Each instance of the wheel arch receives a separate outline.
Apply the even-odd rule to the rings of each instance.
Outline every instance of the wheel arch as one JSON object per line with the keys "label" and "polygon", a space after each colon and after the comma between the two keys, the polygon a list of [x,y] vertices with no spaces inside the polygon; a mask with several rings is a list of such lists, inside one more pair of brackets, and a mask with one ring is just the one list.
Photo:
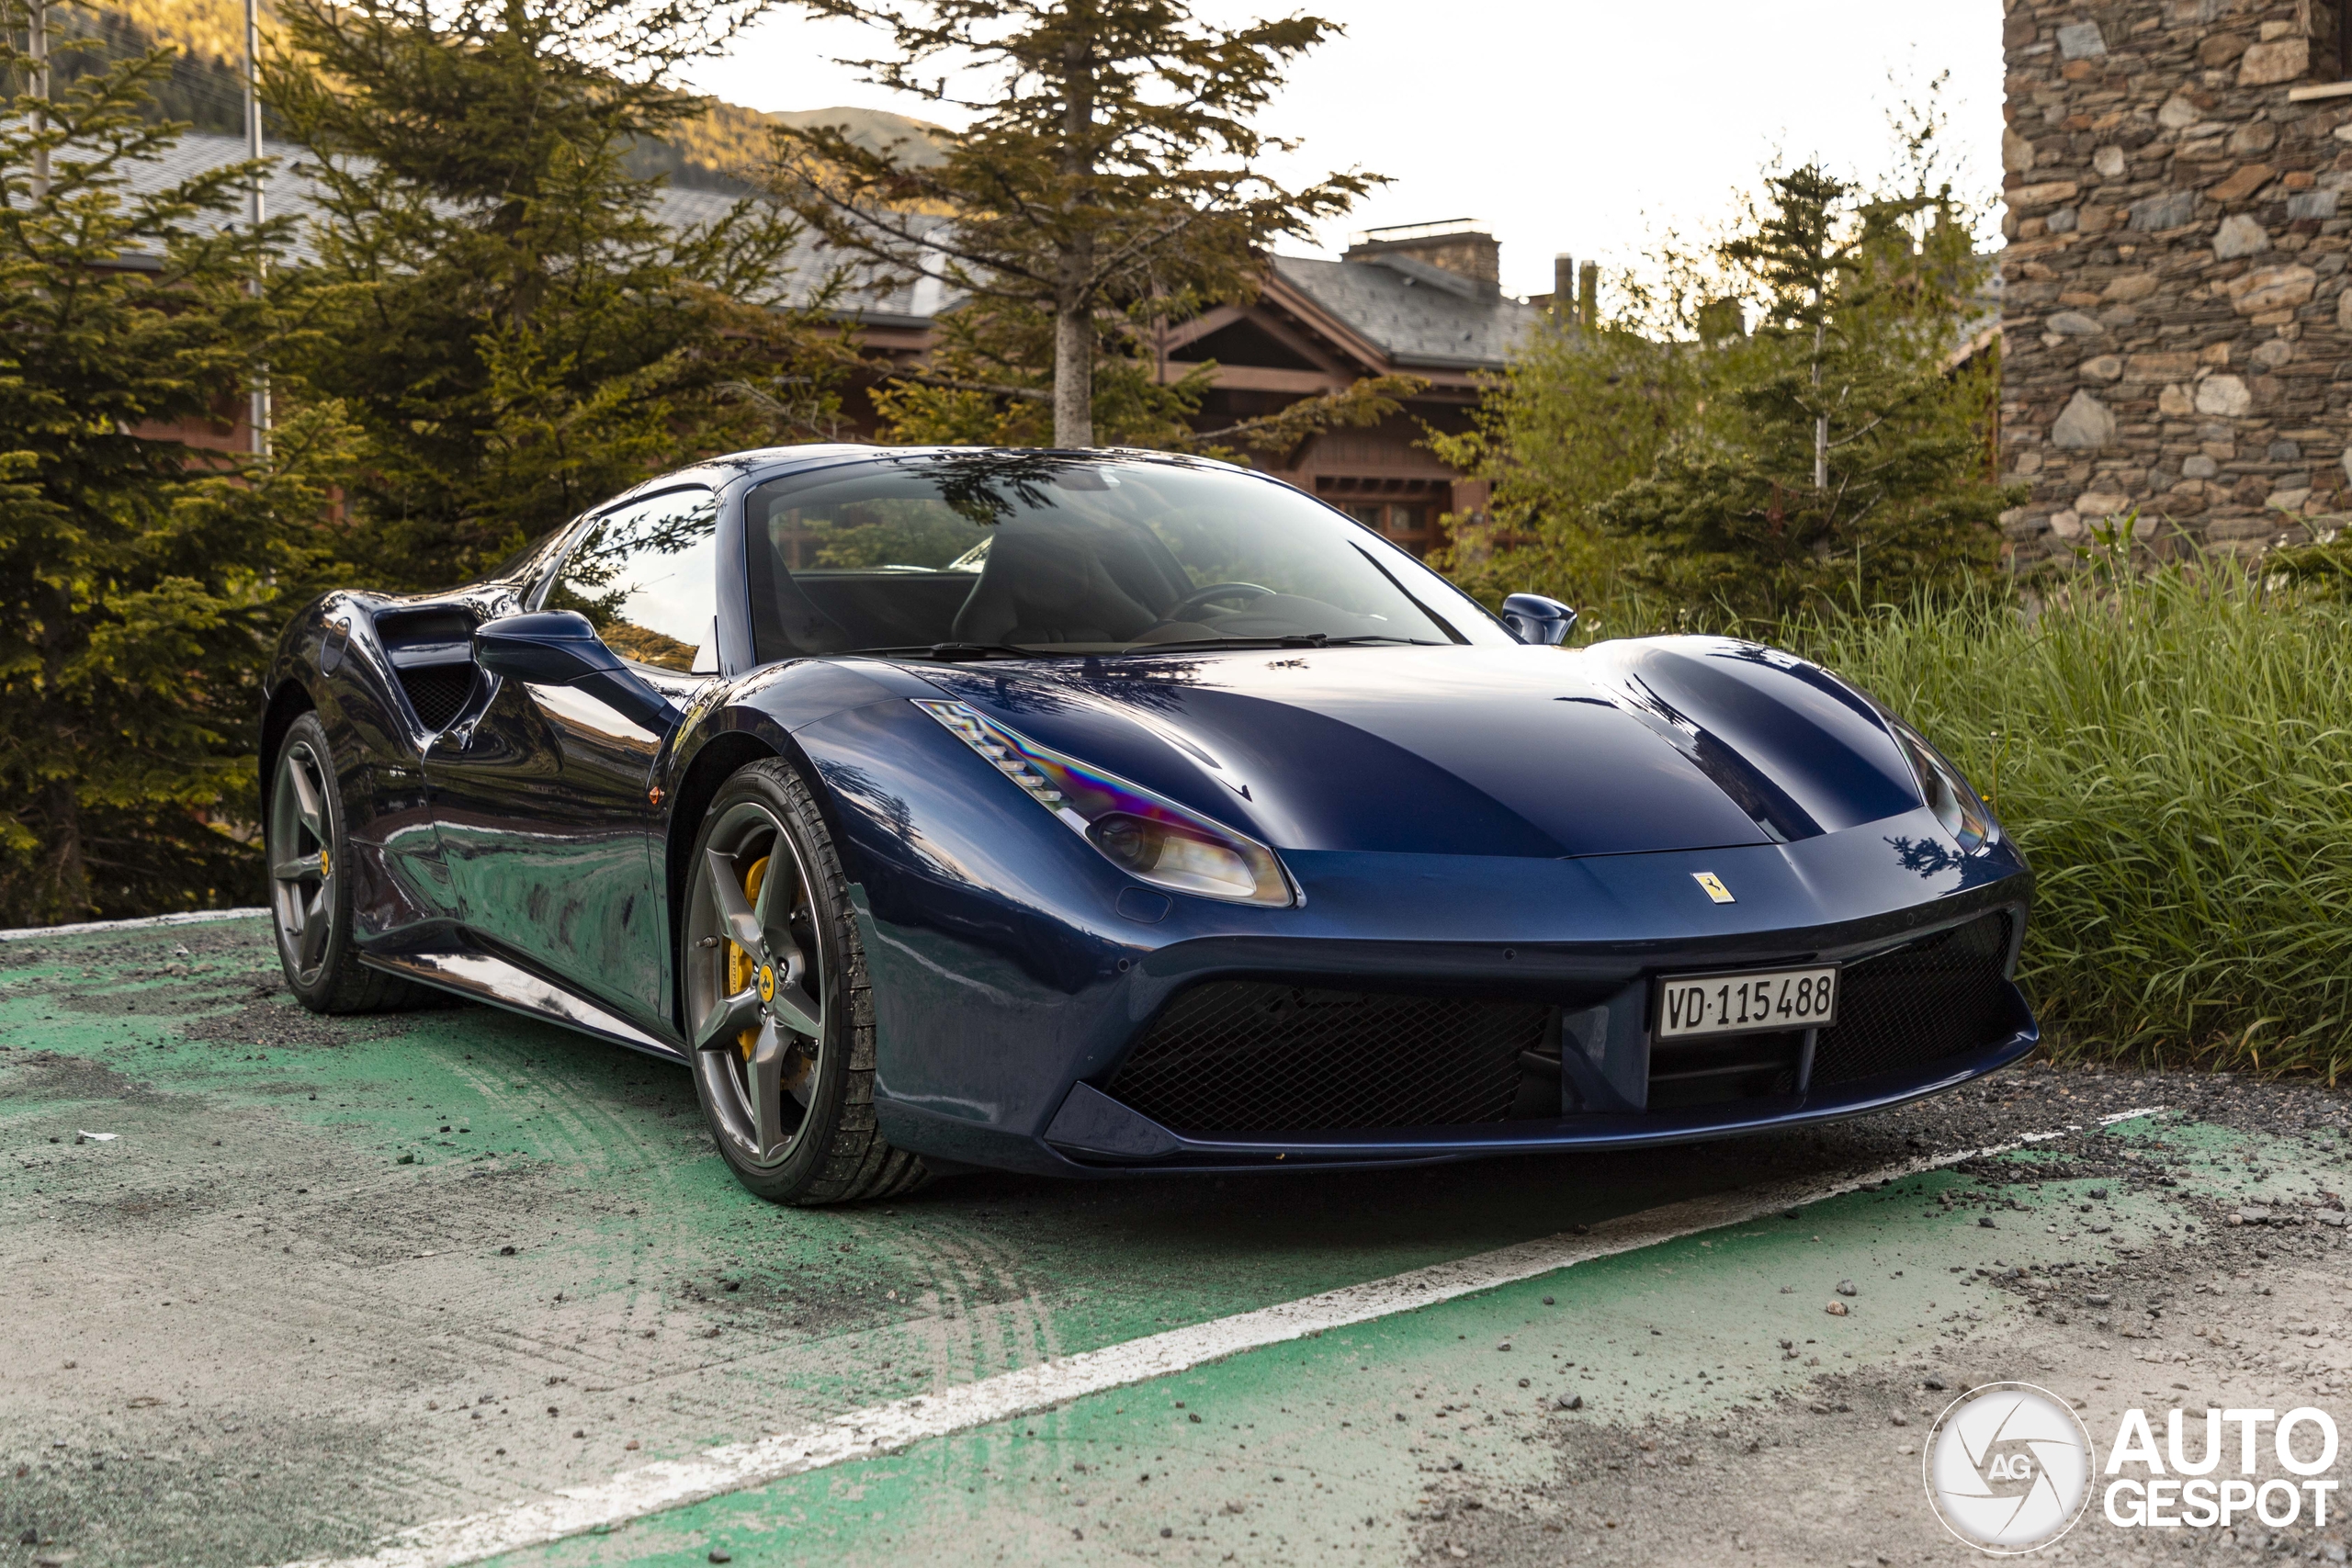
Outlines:
{"label": "wheel arch", "polygon": [[709,804],[728,778],[747,765],[782,753],[763,738],[741,729],[729,729],[714,735],[697,749],[675,784],[665,843],[664,887],[672,976],[671,1007],[674,1021],[684,1030],[683,943],[690,858]]}
{"label": "wheel arch", "polygon": [[267,698],[261,728],[257,764],[262,802],[266,803],[273,762],[288,729],[302,713],[316,711],[317,704],[300,682],[289,676],[279,682]]}

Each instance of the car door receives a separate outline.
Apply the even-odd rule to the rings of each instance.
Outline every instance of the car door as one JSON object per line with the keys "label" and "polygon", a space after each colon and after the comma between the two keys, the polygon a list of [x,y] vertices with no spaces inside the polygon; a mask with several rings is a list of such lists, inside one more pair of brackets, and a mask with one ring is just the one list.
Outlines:
{"label": "car door", "polygon": [[[467,929],[490,944],[648,1024],[662,1025],[667,945],[659,897],[658,814],[648,795],[662,737],[579,688],[492,677],[494,688],[478,718],[436,740],[424,763],[444,851]],[[693,487],[633,500],[588,522],[567,551],[535,607],[585,614],[607,646],[680,707],[718,673],[716,506],[710,491]]]}

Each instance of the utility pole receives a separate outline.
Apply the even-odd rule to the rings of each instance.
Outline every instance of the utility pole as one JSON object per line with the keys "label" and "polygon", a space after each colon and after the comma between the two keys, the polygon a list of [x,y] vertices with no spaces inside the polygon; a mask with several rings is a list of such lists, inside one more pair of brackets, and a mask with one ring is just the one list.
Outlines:
{"label": "utility pole", "polygon": [[[248,158],[257,164],[263,154],[263,121],[257,88],[259,43],[258,0],[244,0],[246,58],[244,110]],[[266,457],[270,445],[271,397],[268,371],[266,364],[257,368],[250,394],[249,424],[252,455]],[[257,241],[265,217],[264,175],[256,167],[249,187],[247,206],[249,231]],[[266,257],[256,248],[252,292],[259,299],[266,285]],[[42,0],[34,0],[37,11]]]}
{"label": "utility pole", "polygon": [[33,130],[37,140],[33,156],[32,197],[37,202],[46,199],[51,183],[50,152],[44,139],[48,125],[45,107],[51,96],[48,36],[46,23],[46,0],[29,0],[28,10],[28,51],[31,60],[30,90],[36,105],[33,113]]}

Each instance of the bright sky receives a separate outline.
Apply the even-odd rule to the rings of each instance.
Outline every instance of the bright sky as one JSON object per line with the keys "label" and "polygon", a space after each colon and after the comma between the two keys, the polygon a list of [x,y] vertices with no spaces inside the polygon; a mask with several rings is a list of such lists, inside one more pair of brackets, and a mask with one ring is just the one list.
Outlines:
{"label": "bright sky", "polygon": [[[1334,255],[1358,229],[1472,217],[1500,238],[1504,288],[1515,294],[1549,292],[1555,251],[1611,265],[1634,263],[1656,229],[1702,230],[1729,212],[1731,194],[1779,150],[1853,174],[1887,165],[1886,107],[1900,93],[1949,70],[1946,103],[1973,177],[1962,192],[1983,201],[1998,187],[2001,88],[1999,0],[1686,0],[1668,6],[1569,0],[1330,0],[1303,7],[1344,25],[1348,35],[1306,58],[1261,127],[1306,144],[1281,174],[1295,180],[1352,165],[1394,180],[1317,239]],[[758,109],[803,109],[851,104],[950,121],[936,108],[871,87],[832,59],[879,52],[879,39],[848,24],[811,22],[786,8],[695,73],[695,87]],[[1228,0],[1194,0],[1202,16],[1236,18],[1251,13]]]}

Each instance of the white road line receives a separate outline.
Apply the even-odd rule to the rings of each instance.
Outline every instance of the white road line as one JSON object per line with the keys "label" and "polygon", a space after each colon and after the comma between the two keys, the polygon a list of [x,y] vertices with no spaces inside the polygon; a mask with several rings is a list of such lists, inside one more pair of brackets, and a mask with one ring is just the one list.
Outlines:
{"label": "white road line", "polygon": [[268,914],[267,908],[258,907],[172,913],[158,916],[50,926],[0,930],[0,942],[23,941],[53,936],[200,923],[263,916]]}
{"label": "white road line", "polygon": [[[1795,1182],[1696,1199],[1600,1223],[1584,1235],[1560,1235],[1020,1369],[946,1391],[854,1411],[796,1431],[706,1450],[692,1459],[658,1462],[582,1487],[478,1514],[413,1526],[366,1557],[288,1563],[284,1568],[452,1568],[797,1474],[901,1450],[912,1443],[1035,1413],[1075,1398],[1173,1374],[1238,1354],[1522,1281],[1558,1269],[1747,1221],[1857,1190],[2064,1136],[2083,1127],[2072,1125],[1995,1145],[1910,1160],[1824,1185]],[[2153,1113],[2163,1107],[2144,1107],[2099,1118],[2101,1126]]]}

